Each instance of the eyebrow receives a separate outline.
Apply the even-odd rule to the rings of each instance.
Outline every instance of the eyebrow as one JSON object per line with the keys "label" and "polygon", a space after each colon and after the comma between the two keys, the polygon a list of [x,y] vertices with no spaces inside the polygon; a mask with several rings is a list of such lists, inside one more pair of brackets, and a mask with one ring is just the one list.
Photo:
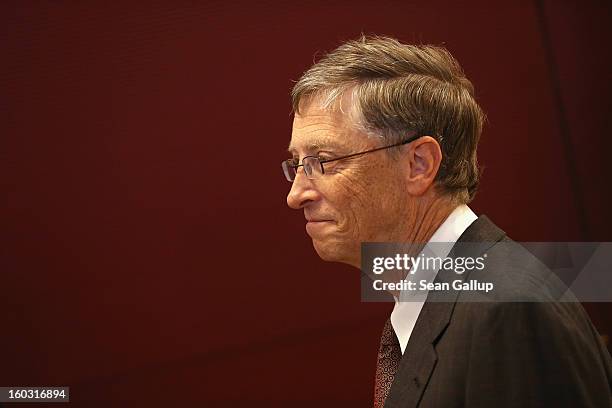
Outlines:
{"label": "eyebrow", "polygon": [[[340,146],[336,143],[330,140],[321,139],[319,140],[310,141],[306,148],[307,151],[313,151],[322,149],[327,148],[339,148]],[[287,149],[289,153],[293,153],[296,149],[296,148],[290,144]]]}

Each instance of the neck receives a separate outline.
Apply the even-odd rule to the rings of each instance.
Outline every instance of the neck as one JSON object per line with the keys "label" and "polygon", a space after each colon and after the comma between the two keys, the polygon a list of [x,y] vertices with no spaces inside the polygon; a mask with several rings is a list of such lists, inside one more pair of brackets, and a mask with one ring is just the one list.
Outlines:
{"label": "neck", "polygon": [[405,229],[403,230],[402,242],[421,244],[427,243],[436,231],[455,208],[456,204],[446,197],[431,193],[424,196],[417,200],[414,206],[408,210]]}

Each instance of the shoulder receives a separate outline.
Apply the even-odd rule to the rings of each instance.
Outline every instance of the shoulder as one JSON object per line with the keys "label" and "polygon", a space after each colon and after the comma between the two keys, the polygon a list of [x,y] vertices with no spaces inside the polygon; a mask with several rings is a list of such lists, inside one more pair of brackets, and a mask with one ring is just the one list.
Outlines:
{"label": "shoulder", "polygon": [[520,244],[505,236],[498,241],[487,246],[485,250],[477,255],[483,260],[483,267],[469,272],[464,278],[467,281],[490,283],[491,290],[486,293],[461,293],[459,301],[466,301],[470,300],[492,302],[550,302],[559,301],[572,303],[578,302],[567,286],[554,271]]}

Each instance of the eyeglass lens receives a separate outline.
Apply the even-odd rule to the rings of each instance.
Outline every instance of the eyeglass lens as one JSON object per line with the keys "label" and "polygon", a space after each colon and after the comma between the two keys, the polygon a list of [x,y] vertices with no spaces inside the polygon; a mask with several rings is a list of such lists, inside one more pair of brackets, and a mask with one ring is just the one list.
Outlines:
{"label": "eyeglass lens", "polygon": [[[302,162],[302,166],[306,175],[309,179],[313,179],[317,177],[322,174],[322,166],[317,157],[309,157],[304,158]],[[293,182],[297,174],[299,167],[296,168],[292,160],[287,160],[282,162],[282,166],[285,176],[288,181]]]}

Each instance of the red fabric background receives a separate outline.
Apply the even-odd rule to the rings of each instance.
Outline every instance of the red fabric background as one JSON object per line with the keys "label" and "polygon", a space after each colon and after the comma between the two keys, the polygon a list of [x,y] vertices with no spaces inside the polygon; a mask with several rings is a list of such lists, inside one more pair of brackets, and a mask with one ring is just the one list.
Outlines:
{"label": "red fabric background", "polygon": [[[233,2],[51,2],[15,1],[0,4],[0,75],[2,218],[0,385],[70,385],[72,406],[220,406],[257,405],[305,407],[329,405],[364,407],[371,405],[376,350],[382,324],[392,305],[360,303],[358,271],[345,266],[319,261],[304,230],[303,216],[285,206],[289,186],[279,170],[292,131],[288,91],[316,56],[363,32],[391,35],[407,42],[443,44],[461,61],[489,118],[479,153],[485,169],[482,187],[472,207],[478,214],[485,213],[517,241],[611,241],[609,96],[612,92],[608,47],[610,10],[597,2],[469,2],[436,0],[427,2]],[[587,308],[602,333],[612,333],[609,304],[590,304]]]}

